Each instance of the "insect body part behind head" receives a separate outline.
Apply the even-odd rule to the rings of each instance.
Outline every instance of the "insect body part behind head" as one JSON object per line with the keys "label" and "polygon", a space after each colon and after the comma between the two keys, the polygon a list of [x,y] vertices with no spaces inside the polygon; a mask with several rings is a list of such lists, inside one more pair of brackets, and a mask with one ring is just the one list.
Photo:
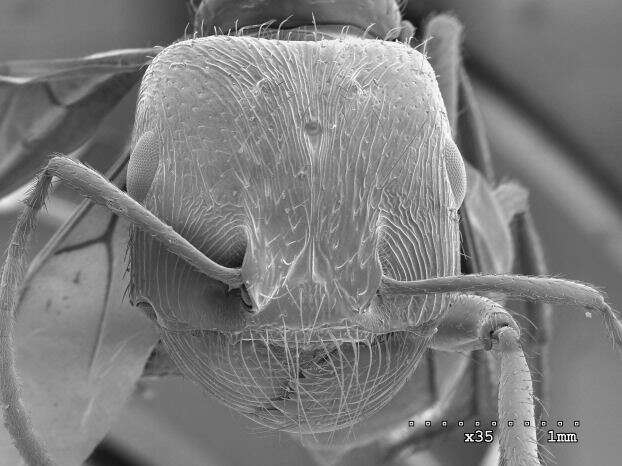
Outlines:
{"label": "insect body part behind head", "polygon": [[[399,5],[393,0],[347,0],[324,2],[309,0],[298,0],[295,4],[295,8],[284,7],[288,12],[284,14],[283,0],[244,0],[233,2],[229,0],[203,0],[196,12],[194,22],[195,33],[199,35],[217,34],[238,33],[241,28],[251,25],[257,25],[273,21],[277,18],[288,17],[281,24],[284,29],[288,29],[308,25],[311,19],[318,25],[352,25],[363,30],[369,27],[377,37],[386,37],[391,30],[399,29],[401,17]],[[277,26],[281,20],[276,20]]]}
{"label": "insect body part behind head", "polygon": [[447,150],[450,131],[434,74],[422,54],[402,44],[355,39],[311,42],[220,36],[180,42],[166,49],[154,59],[142,83],[134,131],[138,138],[133,154],[152,154],[150,134],[158,135],[158,168],[142,203],[214,261],[226,267],[240,268],[244,291],[203,276],[149,235],[135,230],[130,248],[133,302],[150,301],[167,347],[182,371],[232,407],[268,426],[292,431],[323,432],[347,427],[384,405],[413,372],[449,300],[449,296],[399,297],[378,295],[383,274],[405,281],[458,273],[459,236],[455,216],[456,203],[463,194],[458,155]]}

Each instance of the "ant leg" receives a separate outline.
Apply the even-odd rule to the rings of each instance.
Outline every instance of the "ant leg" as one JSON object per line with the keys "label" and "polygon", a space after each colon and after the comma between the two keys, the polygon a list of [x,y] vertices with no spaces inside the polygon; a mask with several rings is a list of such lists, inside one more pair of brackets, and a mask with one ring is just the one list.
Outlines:
{"label": "ant leg", "polygon": [[[526,344],[528,361],[532,362],[531,366],[532,374],[537,374],[534,383],[534,394],[537,401],[535,412],[537,421],[542,418],[542,412],[549,404],[549,390],[547,377],[549,373],[548,358],[549,353],[548,346],[552,333],[552,306],[548,303],[533,301],[527,301],[524,308],[527,322],[536,327],[531,337]],[[516,257],[521,266],[521,273],[543,276],[547,273],[542,247],[530,214],[527,210],[517,216],[512,228],[515,241]],[[540,428],[538,433],[543,439],[546,434],[544,428]]]}
{"label": "ant leg", "polygon": [[461,66],[460,51],[462,36],[462,25],[455,17],[441,13],[428,21],[425,27],[424,38],[424,50],[437,76],[437,80],[446,109],[452,133],[455,137],[457,128],[458,112],[458,92]]}
{"label": "ant leg", "polygon": [[464,159],[476,169],[481,172],[489,183],[495,185],[495,179],[491,153],[483,121],[475,95],[471,84],[470,79],[465,70],[461,67],[460,71],[459,92],[459,109],[460,117],[458,120],[457,144]]}
{"label": "ant leg", "polygon": [[[496,188],[495,195],[502,207],[511,230],[514,250],[514,271],[521,274],[543,276],[547,275],[547,270],[542,246],[529,211],[526,189],[515,183],[505,183]],[[541,418],[543,409],[548,406],[549,396],[549,391],[546,377],[549,372],[548,363],[548,350],[547,346],[552,334],[552,308],[550,304],[544,302],[526,301],[518,308],[512,309],[524,319],[519,321],[523,330],[523,346],[531,371],[534,376],[533,382],[534,396],[537,401],[535,408],[535,417],[538,422]],[[544,428],[538,428],[538,436],[541,441],[546,434]]]}
{"label": "ant leg", "polygon": [[533,394],[531,374],[521,347],[519,333],[512,327],[501,327],[492,333],[493,345],[492,350],[498,362],[499,391],[498,400],[500,465],[507,466],[540,466],[537,437],[535,423]]}

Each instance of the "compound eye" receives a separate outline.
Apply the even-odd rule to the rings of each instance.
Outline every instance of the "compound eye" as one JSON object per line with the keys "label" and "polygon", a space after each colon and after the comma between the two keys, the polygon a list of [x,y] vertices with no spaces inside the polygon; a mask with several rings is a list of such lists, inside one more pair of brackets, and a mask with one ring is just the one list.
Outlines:
{"label": "compound eye", "polygon": [[459,150],[453,140],[448,140],[444,149],[444,156],[446,169],[452,191],[456,204],[456,208],[459,208],[463,201],[466,193],[466,174],[464,162]]}
{"label": "compound eye", "polygon": [[159,149],[156,136],[153,131],[147,131],[140,136],[136,143],[130,156],[127,171],[127,191],[130,196],[140,203],[144,201],[153,181],[159,161]]}

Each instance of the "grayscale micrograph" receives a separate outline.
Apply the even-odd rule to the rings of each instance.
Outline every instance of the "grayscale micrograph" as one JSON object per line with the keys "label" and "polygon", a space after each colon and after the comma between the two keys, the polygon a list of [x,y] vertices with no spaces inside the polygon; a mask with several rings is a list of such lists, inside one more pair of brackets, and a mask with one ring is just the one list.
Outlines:
{"label": "grayscale micrograph", "polygon": [[0,466],[529,466],[620,465],[622,425],[622,195],[621,2],[607,0],[145,0],[4,0],[0,5],[0,234],[2,249],[0,295]]}

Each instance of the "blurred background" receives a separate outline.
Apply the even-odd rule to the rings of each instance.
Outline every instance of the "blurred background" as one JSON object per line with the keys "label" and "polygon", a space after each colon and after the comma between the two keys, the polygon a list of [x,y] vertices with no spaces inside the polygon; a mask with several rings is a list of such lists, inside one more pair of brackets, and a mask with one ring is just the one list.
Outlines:
{"label": "blurred background", "polygon": [[[622,309],[622,138],[622,55],[619,51],[622,22],[622,3],[618,0],[458,0],[410,1],[405,14],[419,18],[439,11],[452,11],[465,25],[464,61],[475,82],[499,178],[517,180],[530,189],[532,213],[543,241],[550,273],[595,284],[606,290],[615,308]],[[136,464],[163,464],[266,465],[313,464],[306,451],[284,435],[265,433],[206,397],[195,387],[179,378],[145,384],[142,397],[135,397],[112,430],[109,453],[121,454],[112,464],[122,464],[130,456]],[[92,0],[5,0],[0,3],[0,60],[74,57],[112,49],[170,44],[184,33],[189,17],[184,1],[156,0],[111,0],[104,2]],[[558,307],[554,315],[554,336],[551,345],[551,404],[548,408],[550,420],[581,421],[578,444],[549,447],[558,465],[620,465],[622,422],[622,406],[619,395],[622,384],[622,368],[602,331],[599,318],[587,319],[582,313]],[[87,162],[104,172],[123,146],[127,126],[132,122],[131,106],[132,95],[105,121]],[[6,245],[18,212],[0,204],[0,240]],[[42,246],[56,226],[53,219],[37,232],[37,247]],[[94,455],[91,464],[104,464]]]}

